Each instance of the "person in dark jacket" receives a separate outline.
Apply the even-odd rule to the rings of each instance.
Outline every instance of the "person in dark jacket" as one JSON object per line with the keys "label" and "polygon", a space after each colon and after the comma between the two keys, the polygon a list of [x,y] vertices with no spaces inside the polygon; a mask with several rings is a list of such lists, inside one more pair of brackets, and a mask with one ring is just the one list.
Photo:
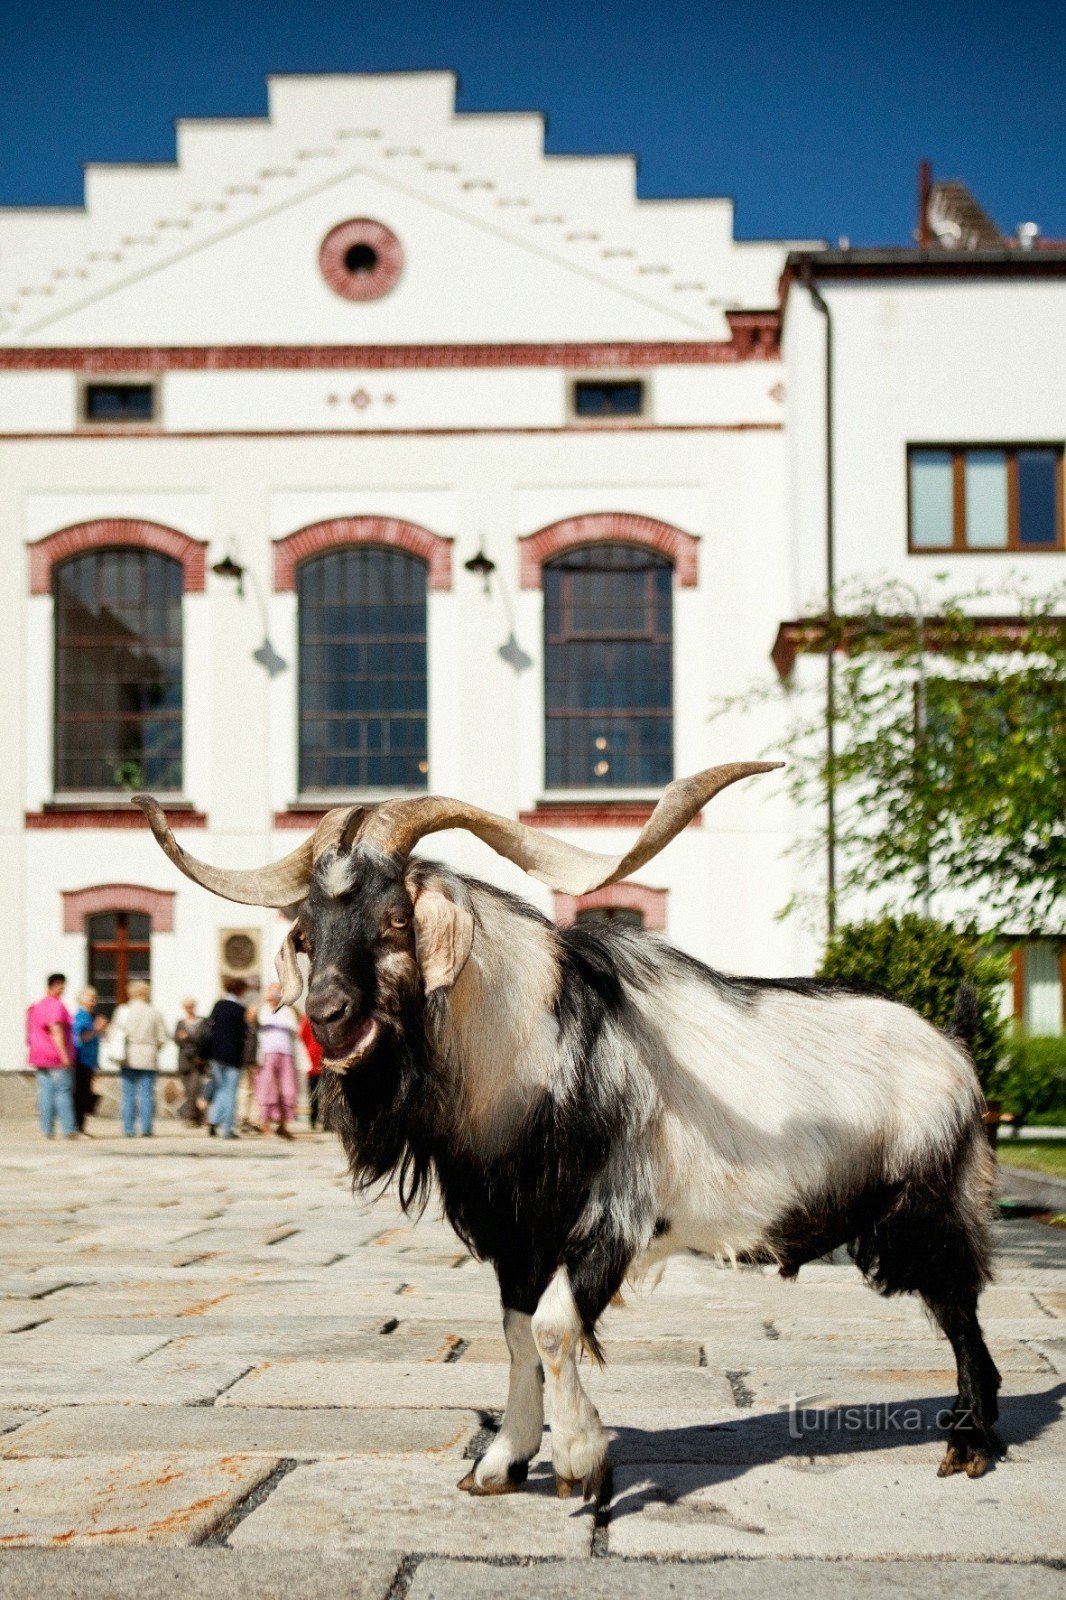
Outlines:
{"label": "person in dark jacket", "polygon": [[207,1116],[208,1130],[213,1137],[220,1130],[224,1138],[233,1139],[238,1137],[234,1128],[239,1084],[246,1045],[246,1027],[245,1006],[242,999],[246,986],[243,980],[234,978],[226,981],[224,994],[216,1003],[210,1015],[210,1034],[209,1053],[212,1081],[212,1092]]}

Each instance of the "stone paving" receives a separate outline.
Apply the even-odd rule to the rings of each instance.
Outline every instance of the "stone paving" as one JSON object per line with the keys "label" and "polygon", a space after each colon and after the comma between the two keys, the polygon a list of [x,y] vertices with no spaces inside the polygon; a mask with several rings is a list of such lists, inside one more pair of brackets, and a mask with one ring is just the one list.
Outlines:
{"label": "stone paving", "polygon": [[557,1499],[545,1456],[516,1495],[473,1500],[454,1487],[495,1427],[507,1385],[494,1279],[433,1216],[411,1225],[388,1197],[371,1205],[351,1199],[338,1149],[327,1135],[221,1144],[190,1133],[45,1144],[26,1125],[0,1125],[0,1593],[114,1598],[153,1595],[402,1597],[712,1595],[934,1595],[946,1580],[981,1598],[1066,1594],[1066,1233],[1023,1220],[1001,1225],[998,1279],[982,1303],[991,1348],[1004,1376],[1003,1425],[1009,1458],[982,1481],[934,1476],[943,1447],[934,1418],[954,1397],[950,1352],[913,1303],[879,1301],[846,1262],[812,1264],[793,1285],[763,1269],[726,1269],[689,1257],[671,1261],[660,1284],[629,1291],[605,1321],[606,1371],[583,1371],[614,1439],[611,1477],[599,1508]]}

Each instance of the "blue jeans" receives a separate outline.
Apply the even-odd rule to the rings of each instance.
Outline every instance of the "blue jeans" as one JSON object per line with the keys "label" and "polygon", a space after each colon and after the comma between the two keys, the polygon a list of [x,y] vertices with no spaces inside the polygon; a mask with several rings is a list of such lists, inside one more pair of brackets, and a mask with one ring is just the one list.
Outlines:
{"label": "blue jeans", "polygon": [[212,1089],[207,1120],[214,1125],[226,1136],[233,1135],[241,1067],[213,1061],[211,1061]]}
{"label": "blue jeans", "polygon": [[140,1130],[143,1135],[152,1134],[156,1071],[148,1069],[135,1069],[124,1065],[121,1069],[121,1115],[124,1135],[133,1137],[139,1109]]}
{"label": "blue jeans", "polygon": [[36,1068],[40,1129],[46,1137],[52,1137],[57,1118],[62,1133],[67,1137],[77,1131],[73,1100],[73,1068]]}

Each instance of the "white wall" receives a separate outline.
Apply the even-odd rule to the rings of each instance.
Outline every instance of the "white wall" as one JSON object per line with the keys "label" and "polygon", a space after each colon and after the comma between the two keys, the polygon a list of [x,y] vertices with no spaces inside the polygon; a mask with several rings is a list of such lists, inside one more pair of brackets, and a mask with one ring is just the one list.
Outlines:
{"label": "white wall", "polygon": [[[543,796],[542,595],[519,589],[519,537],[564,516],[610,510],[657,516],[699,537],[700,587],[675,590],[676,770],[760,754],[775,733],[769,722],[713,723],[712,702],[769,668],[768,653],[787,593],[785,456],[780,431],[708,431],[493,436],[250,439],[74,438],[0,443],[9,549],[55,526],[115,514],[158,520],[210,541],[209,564],[230,548],[247,569],[244,596],[209,573],[207,593],[185,598],[186,693],[184,794],[210,821],[183,841],[197,854],[230,865],[247,865],[290,851],[298,836],[274,828],[273,817],[296,799],[296,597],[272,592],[273,539],[327,516],[394,515],[454,538],[454,586],[429,593],[430,784],[511,816]],[[26,709],[26,741],[3,815],[6,866],[13,874],[5,902],[23,931],[24,957],[0,975],[6,1030],[0,1045],[5,1065],[19,1063],[21,1012],[51,967],[64,968],[75,985],[85,978],[84,938],[61,933],[61,891],[115,880],[177,890],[175,933],[153,939],[154,993],[169,1017],[189,990],[208,1002],[216,980],[217,929],[246,923],[263,927],[268,956],[279,933],[273,914],[226,906],[179,877],[146,833],[112,829],[22,830],[22,811],[38,809],[51,795],[51,601],[9,587],[3,598],[15,636],[29,642],[14,671]],[[703,821],[638,876],[669,891],[668,933],[692,952],[738,970],[794,970],[805,959],[801,941],[772,918],[790,892],[790,866],[782,860],[790,813],[777,779],[764,779],[716,799]],[[550,911],[551,895],[465,835],[434,837],[431,852],[517,889]],[[594,849],[619,851],[633,834],[617,829],[580,829],[568,836]],[[497,565],[489,596],[462,565],[482,544]],[[254,658],[265,624],[287,668],[271,680]],[[533,665],[518,673],[497,655],[512,629]]]}

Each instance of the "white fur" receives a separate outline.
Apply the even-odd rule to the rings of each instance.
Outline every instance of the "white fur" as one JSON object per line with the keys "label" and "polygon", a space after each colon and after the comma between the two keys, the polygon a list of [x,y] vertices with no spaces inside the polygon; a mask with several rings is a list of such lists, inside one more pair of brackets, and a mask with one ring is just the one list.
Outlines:
{"label": "white fur", "polygon": [[450,995],[441,1044],[455,1074],[462,1110],[457,1122],[473,1146],[488,1156],[506,1147],[536,1095],[548,1085],[558,1053],[558,1028],[553,1011],[560,978],[550,931],[531,919],[515,913],[495,897],[471,886],[477,925],[469,959]]}
{"label": "white fur", "polygon": [[350,891],[352,884],[352,864],[353,858],[350,853],[341,855],[334,851],[316,863],[315,874],[316,880],[323,893],[335,898],[341,897]]}
{"label": "white fur", "polygon": [[648,1253],[653,1257],[689,1247],[726,1257],[759,1247],[773,1224],[808,1195],[832,1193],[859,1170],[896,1178],[952,1144],[958,1128],[975,1106],[976,1082],[964,1054],[907,1008],[876,998],[802,995],[768,988],[742,1003],[695,977],[666,975],[650,994],[634,987],[632,999],[641,1014],[661,1100],[655,1149],[658,1214],[670,1220],[671,1233]]}
{"label": "white fur", "polygon": [[502,1485],[508,1482],[508,1470],[512,1463],[530,1461],[541,1448],[544,1421],[543,1384],[539,1358],[532,1334],[530,1316],[508,1309],[504,1314],[503,1325],[511,1360],[507,1405],[501,1428],[477,1466],[475,1475],[478,1485]]}
{"label": "white fur", "polygon": [[532,1335],[543,1364],[551,1425],[552,1462],[557,1478],[595,1485],[607,1455],[608,1439],[596,1409],[581,1386],[576,1362],[581,1340],[581,1323],[565,1268],[558,1269],[532,1317]]}

